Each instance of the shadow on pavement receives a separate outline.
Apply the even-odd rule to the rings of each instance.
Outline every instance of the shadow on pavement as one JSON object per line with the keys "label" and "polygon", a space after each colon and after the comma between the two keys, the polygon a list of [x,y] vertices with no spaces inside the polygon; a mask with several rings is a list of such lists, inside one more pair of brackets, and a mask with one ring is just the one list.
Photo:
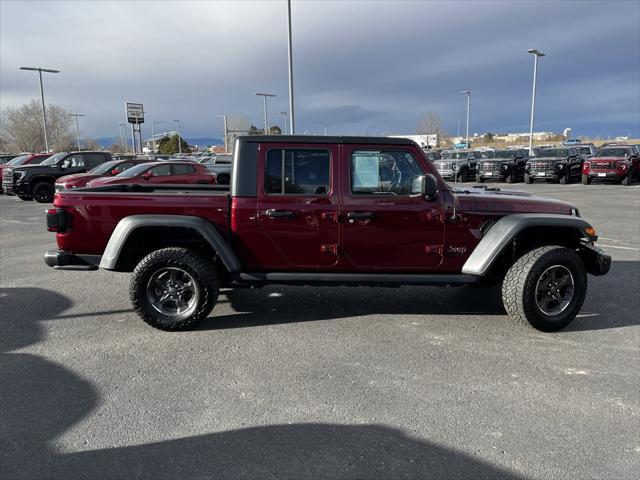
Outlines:
{"label": "shadow on pavement", "polygon": [[453,288],[423,287],[384,288],[378,287],[312,287],[270,286],[260,290],[239,289],[227,291],[221,294],[221,298],[227,297],[232,307],[239,314],[217,315],[214,308],[212,318],[200,325],[200,329],[225,329],[321,320],[376,314],[403,315],[505,315],[498,287],[457,287]]}

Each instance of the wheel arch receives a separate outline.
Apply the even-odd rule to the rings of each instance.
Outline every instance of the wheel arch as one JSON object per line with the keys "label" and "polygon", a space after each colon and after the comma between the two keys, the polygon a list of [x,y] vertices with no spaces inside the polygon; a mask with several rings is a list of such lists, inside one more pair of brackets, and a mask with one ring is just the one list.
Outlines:
{"label": "wheel arch", "polygon": [[241,264],[237,257],[216,227],[207,220],[201,217],[180,215],[133,215],[120,220],[113,232],[106,247],[99,266],[105,270],[132,271],[139,260],[152,251],[161,248],[182,246],[189,247],[206,255],[217,258],[221,267],[229,273],[238,273],[241,269]]}
{"label": "wheel arch", "polygon": [[507,268],[517,258],[523,253],[537,247],[548,245],[559,245],[574,249],[578,249],[583,241],[592,242],[598,238],[591,236],[585,231],[592,226],[580,217],[566,215],[546,214],[516,214],[502,217],[491,226],[465,263],[461,273],[478,276],[487,276],[497,269]]}

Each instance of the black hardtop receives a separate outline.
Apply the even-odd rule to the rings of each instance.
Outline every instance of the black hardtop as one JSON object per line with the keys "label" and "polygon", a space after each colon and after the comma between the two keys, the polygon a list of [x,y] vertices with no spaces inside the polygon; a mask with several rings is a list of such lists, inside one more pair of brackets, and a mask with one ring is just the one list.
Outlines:
{"label": "black hardtop", "polygon": [[413,140],[402,138],[396,138],[377,136],[322,136],[300,135],[256,135],[254,136],[242,136],[237,139],[240,143],[288,143],[311,144],[371,144],[394,145],[417,145]]}

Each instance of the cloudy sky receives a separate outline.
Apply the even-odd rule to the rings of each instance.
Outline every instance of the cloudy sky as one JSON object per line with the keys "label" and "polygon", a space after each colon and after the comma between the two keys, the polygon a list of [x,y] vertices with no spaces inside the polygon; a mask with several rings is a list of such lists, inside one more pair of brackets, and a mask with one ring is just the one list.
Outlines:
{"label": "cloudy sky", "polygon": [[[533,59],[525,50],[536,47],[548,55],[540,60],[536,130],[558,131],[571,126],[576,135],[640,135],[640,2],[636,0],[594,2],[584,1],[328,1],[294,0],[292,5],[297,132],[323,132],[319,122],[327,123],[329,133],[358,134],[414,133],[418,119],[425,111],[437,112],[451,135],[463,128],[467,103],[459,90],[472,90],[471,132],[528,131]],[[271,123],[283,124],[276,112],[288,109],[286,1],[68,1],[0,1],[0,105],[4,110],[38,97],[37,73],[17,70],[22,65],[56,68],[62,73],[44,78],[47,101],[88,116],[82,120],[83,131],[92,137],[117,136],[125,100],[144,103],[148,120],[180,120],[185,137],[212,137],[221,135],[222,123],[217,114],[243,115],[262,127],[262,100],[252,94],[266,90],[278,96],[270,101]]]}

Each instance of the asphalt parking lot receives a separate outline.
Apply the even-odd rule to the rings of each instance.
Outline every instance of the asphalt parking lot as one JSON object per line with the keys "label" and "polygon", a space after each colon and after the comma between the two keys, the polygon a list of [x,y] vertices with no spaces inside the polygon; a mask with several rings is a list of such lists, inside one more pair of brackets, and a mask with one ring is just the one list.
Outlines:
{"label": "asphalt parking lot", "polygon": [[614,257],[612,271],[605,277],[589,277],[589,292],[582,313],[566,330],[548,335],[520,326],[505,316],[497,290],[473,288],[298,288],[278,287],[224,292],[210,319],[195,332],[165,333],[148,327],[132,313],[128,298],[128,273],[55,271],[43,265],[42,252],[55,248],[54,234],[45,231],[43,205],[0,195],[1,375],[0,471],[5,479],[64,478],[394,478],[632,479],[640,472],[640,267],[640,186],[519,184],[507,188],[536,192],[573,203],[598,230],[601,246]]}

